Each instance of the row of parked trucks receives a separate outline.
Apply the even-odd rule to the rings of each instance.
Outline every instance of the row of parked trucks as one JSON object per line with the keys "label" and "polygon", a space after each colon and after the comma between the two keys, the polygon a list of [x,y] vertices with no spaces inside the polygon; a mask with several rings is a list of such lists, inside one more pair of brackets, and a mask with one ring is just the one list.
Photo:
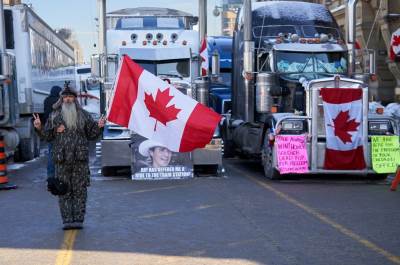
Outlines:
{"label": "row of parked trucks", "polygon": [[[218,37],[209,40],[212,65],[209,76],[205,78],[200,75],[200,39],[204,37],[205,10],[200,7],[200,19],[188,13],[166,8],[129,8],[106,13],[106,0],[98,0],[100,15],[99,54],[93,56],[91,64],[92,78],[90,83],[81,83],[87,93],[90,86],[97,85],[99,93],[93,97],[100,99],[100,109],[105,114],[121,56],[127,54],[144,68],[172,84],[184,93],[224,114],[221,123],[209,145],[192,153],[192,159],[195,166],[212,166],[216,169],[222,169],[222,154],[227,157],[239,154],[250,159],[259,159],[263,164],[266,177],[275,178],[280,177],[277,162],[276,149],[271,139],[279,134],[290,135],[307,134],[307,152],[309,160],[309,173],[348,173],[362,175],[373,174],[371,158],[371,135],[399,135],[399,130],[395,121],[389,116],[368,114],[369,97],[368,90],[369,77],[374,74],[374,53],[370,52],[370,60],[367,73],[355,73],[354,51],[355,35],[355,7],[358,0],[349,0],[346,12],[348,37],[344,37],[331,14],[323,5],[303,2],[277,1],[253,2],[246,0],[238,14],[233,39]],[[31,113],[43,111],[43,100],[53,85],[61,85],[68,80],[75,81],[73,48],[61,39],[26,5],[4,6],[0,22],[4,33],[0,38],[1,67],[0,112],[0,131],[5,136],[8,150],[24,161],[37,156],[39,151],[39,141],[32,128]],[[324,170],[324,156],[326,148],[326,140],[323,111],[320,93],[320,88],[346,88],[359,87],[363,90],[362,101],[363,116],[362,125],[364,154],[367,167],[363,170]],[[105,128],[101,142],[102,168],[104,174],[110,174],[115,167],[131,166],[131,132],[110,122]],[[200,22],[200,34],[192,28]],[[205,6],[202,0],[199,7]]]}
{"label": "row of parked trucks", "polygon": [[[214,38],[208,42],[219,52],[212,51],[212,68],[207,80],[199,76],[199,37],[192,27],[198,20],[190,14],[168,9],[127,9],[109,13],[106,19],[106,46],[108,62],[108,74],[105,78],[104,87],[106,92],[110,89],[119,57],[124,54],[128,54],[145,68],[167,80],[188,95],[225,115],[210,146],[212,150],[222,150],[211,155],[205,149],[202,157],[193,154],[194,164],[214,164],[221,152],[228,158],[237,154],[252,159],[259,159],[263,164],[266,177],[275,178],[280,176],[277,164],[276,148],[270,138],[280,134],[289,135],[308,135],[307,152],[309,160],[309,173],[347,173],[364,175],[373,173],[371,158],[371,135],[399,135],[396,121],[387,116],[368,114],[369,97],[367,84],[374,73],[374,53],[370,51],[369,73],[355,73],[354,51],[355,35],[355,8],[357,1],[349,0],[347,8],[348,28],[346,41],[331,13],[322,5],[304,2],[276,1],[254,2],[246,0],[238,14],[231,48],[232,56],[229,66],[224,65],[227,61],[213,62],[219,58],[224,46],[229,47],[230,39]],[[362,144],[367,167],[363,170],[328,170],[324,168],[324,156],[326,148],[326,139],[322,104],[320,93],[320,88],[357,88],[362,88]],[[114,125],[108,125],[102,144],[102,166],[127,165],[129,159],[129,133]],[[230,71],[230,80],[222,77]]]}

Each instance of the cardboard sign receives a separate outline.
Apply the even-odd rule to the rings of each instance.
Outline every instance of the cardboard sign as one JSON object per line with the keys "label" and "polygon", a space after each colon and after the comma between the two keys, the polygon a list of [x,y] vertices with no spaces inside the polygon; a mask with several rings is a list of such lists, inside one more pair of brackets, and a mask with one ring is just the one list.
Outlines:
{"label": "cardboard sign", "polygon": [[132,180],[149,180],[172,179],[176,179],[193,178],[193,166],[190,157],[190,153],[181,153],[173,152],[161,144],[155,142],[138,135],[132,135],[132,158],[131,160]]}
{"label": "cardboard sign", "polygon": [[399,136],[372,136],[371,149],[373,170],[377,173],[393,173],[397,171],[397,167],[400,163],[400,153]]}
{"label": "cardboard sign", "polygon": [[275,143],[277,147],[278,168],[281,174],[294,173],[304,173],[308,172],[308,157],[306,147],[306,135],[277,135]]}

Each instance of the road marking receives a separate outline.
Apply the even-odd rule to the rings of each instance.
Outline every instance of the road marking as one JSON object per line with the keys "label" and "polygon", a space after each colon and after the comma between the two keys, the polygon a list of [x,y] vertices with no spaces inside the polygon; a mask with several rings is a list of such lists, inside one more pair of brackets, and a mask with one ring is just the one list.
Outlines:
{"label": "road marking", "polygon": [[369,249],[380,254],[392,262],[396,264],[400,264],[400,257],[393,254],[380,247],[348,229],[332,220],[328,217],[319,213],[315,210],[300,202],[286,194],[274,188],[270,185],[252,176],[247,174],[241,170],[236,168],[233,170],[239,171],[245,176],[259,185],[270,191],[274,193],[279,197],[300,208],[318,219],[323,222],[331,226],[343,234],[349,237],[363,245]]}
{"label": "road marking", "polygon": [[75,242],[76,236],[78,231],[76,230],[69,230],[64,233],[64,239],[60,250],[58,253],[55,265],[67,265],[71,264],[72,255],[74,242]]}
{"label": "road marking", "polygon": [[165,190],[173,189],[177,188],[186,187],[190,185],[180,184],[182,185],[176,185],[163,187],[157,188],[146,189],[133,191],[123,193],[123,195],[134,194],[150,192]]}

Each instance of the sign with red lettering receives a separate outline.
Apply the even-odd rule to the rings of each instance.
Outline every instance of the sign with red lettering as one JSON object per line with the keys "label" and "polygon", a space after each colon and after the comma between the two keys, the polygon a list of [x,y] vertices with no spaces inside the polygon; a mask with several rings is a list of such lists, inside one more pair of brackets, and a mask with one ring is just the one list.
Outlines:
{"label": "sign with red lettering", "polygon": [[306,146],[306,135],[277,135],[276,138],[275,145],[277,148],[278,168],[281,174],[294,173],[304,173],[308,172],[308,158]]}

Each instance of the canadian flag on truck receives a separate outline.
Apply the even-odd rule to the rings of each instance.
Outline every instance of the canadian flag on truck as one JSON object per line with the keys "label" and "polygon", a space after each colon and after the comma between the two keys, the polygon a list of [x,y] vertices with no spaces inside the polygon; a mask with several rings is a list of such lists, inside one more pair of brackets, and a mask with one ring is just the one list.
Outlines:
{"label": "canadian flag on truck", "polygon": [[202,41],[200,51],[200,56],[202,61],[201,64],[201,76],[207,76],[209,65],[208,55],[207,44],[207,37],[205,36]]}
{"label": "canadian flag on truck", "polygon": [[147,138],[162,144],[169,148],[171,151],[182,152],[188,152],[198,148],[202,148],[211,141],[214,131],[220,120],[221,116],[207,107],[182,93],[174,87],[142,68],[126,55],[123,56],[114,86],[113,94],[108,113],[108,120],[116,124],[126,127]]}
{"label": "canadian flag on truck", "polygon": [[362,141],[362,90],[358,88],[322,88],[321,93],[323,104],[326,133],[326,147],[324,168],[335,170],[353,170],[364,169],[366,166],[364,156]]}
{"label": "canadian flag on truck", "polygon": [[390,45],[390,53],[389,55],[391,60],[394,61],[400,56],[400,28],[396,30],[396,31],[392,33]]}

